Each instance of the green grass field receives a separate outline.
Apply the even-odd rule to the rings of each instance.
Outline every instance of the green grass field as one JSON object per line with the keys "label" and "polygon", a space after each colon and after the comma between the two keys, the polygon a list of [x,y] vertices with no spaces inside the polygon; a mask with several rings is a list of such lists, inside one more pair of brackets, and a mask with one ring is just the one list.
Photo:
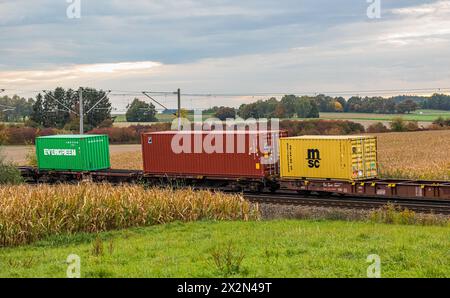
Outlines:
{"label": "green grass field", "polygon": [[432,122],[441,117],[446,118],[450,118],[450,111],[430,110],[418,110],[410,114],[398,115],[400,114],[383,114],[361,113],[320,113],[320,118],[325,119],[365,120],[382,121],[389,121],[396,117],[400,117],[404,119],[409,121]]}
{"label": "green grass field", "polygon": [[[320,118],[330,120],[356,120],[383,121],[390,121],[394,118],[399,117],[409,121],[430,122],[434,121],[440,117],[446,118],[450,118],[450,111],[432,110],[418,110],[410,114],[405,114],[401,115],[397,114],[385,114],[363,113],[320,113]],[[131,123],[126,121],[125,115],[116,115],[116,126],[126,126],[134,124],[138,123]],[[170,122],[174,120],[174,116],[165,114],[158,114],[157,117],[159,122]],[[205,120],[214,116],[210,114],[204,114],[202,118]],[[190,113],[187,118],[192,122],[194,116]],[[295,118],[294,120],[305,120],[303,119]]]}
{"label": "green grass field", "polygon": [[[372,254],[380,255],[382,277],[450,277],[449,238],[450,227],[401,226],[358,222],[326,221],[282,221],[258,222],[217,222],[175,223],[161,226],[112,232],[100,234],[101,241],[93,235],[84,234],[68,237],[59,236],[42,241],[30,246],[0,249],[0,277],[65,277],[67,268],[66,260],[69,254],[78,254],[81,259],[81,277],[277,277],[367,277],[367,257]],[[214,260],[230,265],[218,266]]]}

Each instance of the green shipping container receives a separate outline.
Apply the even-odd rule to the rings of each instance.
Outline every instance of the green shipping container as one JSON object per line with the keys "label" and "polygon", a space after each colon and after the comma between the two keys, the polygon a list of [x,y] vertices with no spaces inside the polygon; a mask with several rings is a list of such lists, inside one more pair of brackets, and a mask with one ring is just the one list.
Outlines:
{"label": "green shipping container", "polygon": [[36,152],[38,167],[41,170],[85,171],[90,171],[101,170],[110,168],[109,139],[107,135],[56,135],[36,138]]}

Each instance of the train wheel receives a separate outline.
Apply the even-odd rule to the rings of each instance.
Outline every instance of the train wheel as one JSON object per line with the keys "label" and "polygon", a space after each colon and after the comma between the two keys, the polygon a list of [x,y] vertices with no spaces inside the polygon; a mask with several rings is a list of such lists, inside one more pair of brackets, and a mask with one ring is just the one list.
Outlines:
{"label": "train wheel", "polygon": [[263,192],[264,188],[264,185],[260,183],[251,183],[249,186],[250,191],[255,193],[259,193]]}
{"label": "train wheel", "polygon": [[278,185],[271,185],[269,188],[270,192],[273,193],[274,193],[280,189],[280,186]]}

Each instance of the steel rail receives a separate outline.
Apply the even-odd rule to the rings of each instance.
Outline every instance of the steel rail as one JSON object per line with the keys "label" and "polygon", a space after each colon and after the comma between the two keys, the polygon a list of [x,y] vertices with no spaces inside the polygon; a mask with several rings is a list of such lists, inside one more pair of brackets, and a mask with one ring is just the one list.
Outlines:
{"label": "steel rail", "polygon": [[389,204],[413,211],[423,213],[429,213],[450,215],[450,202],[446,201],[439,201],[412,199],[374,198],[360,197],[350,196],[352,197],[314,196],[305,196],[297,194],[279,194],[275,193],[271,194],[250,194],[246,193],[243,197],[250,201],[257,203],[264,203],[278,205],[285,205],[327,207],[335,207],[353,209],[378,209]]}

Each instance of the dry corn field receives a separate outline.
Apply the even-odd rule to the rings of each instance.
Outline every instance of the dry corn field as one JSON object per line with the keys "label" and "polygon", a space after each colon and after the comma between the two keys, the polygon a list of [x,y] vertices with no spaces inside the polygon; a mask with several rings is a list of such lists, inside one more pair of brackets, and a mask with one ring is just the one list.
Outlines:
{"label": "dry corn field", "polygon": [[434,180],[450,180],[450,130],[434,131],[405,133],[396,133],[378,134],[379,148],[379,161],[382,177],[397,178],[404,178]]}
{"label": "dry corn field", "polygon": [[142,170],[143,168],[142,153],[140,149],[140,148],[135,151],[131,151],[119,153],[111,153],[111,167],[117,169],[129,169]]}
{"label": "dry corn field", "polygon": [[218,220],[252,220],[260,218],[258,207],[247,202],[241,196],[189,190],[146,189],[141,186],[119,186],[115,187],[105,184],[86,184],[78,186],[74,185],[4,186],[0,187],[0,247],[27,244],[44,238],[51,235],[73,234],[80,232],[86,232],[93,233],[124,228],[162,224],[175,221]]}
{"label": "dry corn field", "polygon": [[[383,178],[401,178],[439,180],[450,180],[450,130],[434,131],[403,133],[394,133],[374,134],[378,137],[379,147],[379,164]],[[142,155],[139,147],[134,151],[118,153],[112,153],[112,166],[115,168],[128,169],[142,169]]]}

